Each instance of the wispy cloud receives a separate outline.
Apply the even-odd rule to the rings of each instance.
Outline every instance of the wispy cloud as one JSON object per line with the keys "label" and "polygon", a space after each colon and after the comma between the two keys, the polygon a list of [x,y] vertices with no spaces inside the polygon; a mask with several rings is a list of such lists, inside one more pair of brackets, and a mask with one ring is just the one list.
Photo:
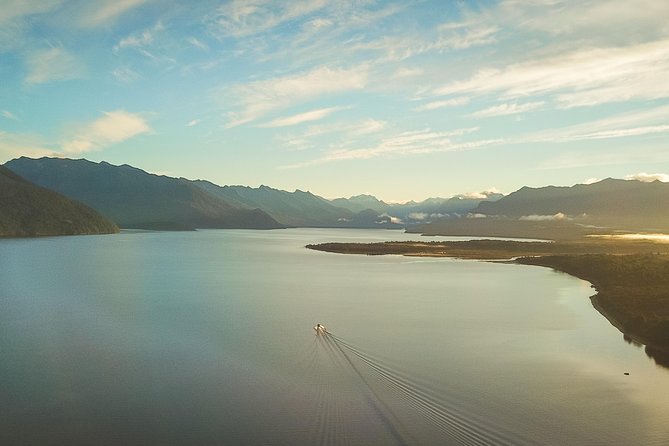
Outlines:
{"label": "wispy cloud", "polygon": [[47,145],[47,143],[40,137],[35,135],[11,133],[0,131],[0,163],[20,156],[25,156],[38,157],[54,155],[55,151]]}
{"label": "wispy cloud", "polygon": [[369,118],[352,122],[342,121],[332,123],[311,125],[304,131],[298,134],[285,135],[277,138],[280,145],[289,150],[303,150],[323,145],[323,137],[329,142],[328,145],[336,145],[344,141],[353,142],[357,141],[361,138],[380,133],[387,128],[387,122]]}
{"label": "wispy cloud", "polygon": [[33,53],[27,58],[27,62],[28,73],[25,79],[25,83],[29,85],[41,84],[56,81],[60,81],[74,79],[78,79],[84,77],[87,71],[85,65],[73,54],[61,47],[53,47],[45,50],[40,50]]}
{"label": "wispy cloud", "polygon": [[87,27],[92,27],[101,26],[115,20],[124,13],[141,5],[146,3],[150,0],[97,0],[89,5],[84,11],[81,17],[81,25]]}
{"label": "wispy cloud", "polygon": [[456,98],[434,101],[419,106],[412,109],[415,111],[430,111],[442,108],[459,106],[468,104],[470,100],[468,97],[458,97]]}
{"label": "wispy cloud", "polygon": [[176,65],[177,61],[169,55],[168,46],[165,41],[167,28],[162,21],[158,21],[155,25],[142,31],[131,34],[121,39],[112,49],[115,54],[130,50],[144,57],[145,60],[153,64],[163,65],[168,67]]}
{"label": "wispy cloud", "polygon": [[366,86],[368,73],[366,67],[362,66],[350,69],[335,69],[327,67],[319,67],[305,73],[237,85],[221,91],[227,105],[229,99],[238,105],[239,111],[232,111],[227,114],[228,120],[227,127],[234,127],[254,121],[270,112],[298,104],[304,101],[335,93],[360,89]]}
{"label": "wispy cloud", "polygon": [[233,0],[221,6],[207,19],[213,33],[222,37],[234,37],[239,38],[253,35],[268,31],[282,24],[295,19],[306,16],[326,6],[328,2],[324,0],[298,0],[286,2],[280,2],[269,0]]}
{"label": "wispy cloud", "polygon": [[576,141],[621,138],[656,134],[669,133],[669,106],[660,106],[655,108],[628,111],[601,119],[589,121],[574,125],[529,134],[520,138],[518,142],[550,142],[563,143]]}
{"label": "wispy cloud", "polygon": [[320,120],[338,111],[346,109],[351,107],[328,107],[330,108],[325,108],[313,110],[306,112],[286,117],[275,119],[265,124],[260,125],[260,127],[273,128],[290,126]]}
{"label": "wispy cloud", "polygon": [[21,17],[48,12],[60,5],[64,0],[11,0],[7,2],[4,2],[0,10],[0,24],[4,24],[10,21]]}
{"label": "wispy cloud", "polygon": [[538,214],[527,215],[519,217],[519,220],[524,221],[538,221],[536,222],[545,221],[563,221],[569,219],[564,213],[560,212],[552,215],[536,215]]}
{"label": "wispy cloud", "polygon": [[478,127],[464,128],[443,132],[437,132],[430,129],[403,132],[395,135],[382,138],[376,145],[359,148],[334,148],[330,150],[321,157],[313,160],[281,167],[285,168],[299,168],[338,161],[370,159],[381,157],[399,157],[431,153],[473,149],[494,144],[502,143],[502,139],[489,139],[458,142],[452,139],[477,131]]}
{"label": "wispy cloud", "polygon": [[0,110],[0,116],[4,117],[4,118],[16,121],[20,120],[18,118],[18,117],[9,111],[7,110]]}
{"label": "wispy cloud", "polygon": [[624,150],[608,151],[604,153],[583,153],[583,151],[568,151],[547,159],[537,165],[536,170],[555,170],[584,168],[596,166],[618,166],[641,163],[649,163],[653,164],[669,162],[669,153],[649,150],[641,150],[631,151],[626,149]]}
{"label": "wispy cloud", "polygon": [[117,110],[110,112],[103,112],[103,116],[90,123],[83,126],[77,131],[75,135],[63,142],[62,148],[65,153],[72,154],[78,154],[98,150],[124,141],[138,135],[151,132],[151,129],[144,119],[138,114],[129,113],[123,110]]}
{"label": "wispy cloud", "polygon": [[581,50],[553,57],[517,63],[502,69],[494,68],[481,69],[468,80],[452,82],[436,89],[435,93],[441,95],[465,94],[470,95],[496,94],[503,99],[510,99],[548,94],[553,95],[559,106],[565,108],[599,104],[636,99],[652,99],[669,97],[669,84],[660,80],[669,78],[669,39],[621,47],[613,47]]}
{"label": "wispy cloud", "polygon": [[512,23],[526,30],[543,32],[555,36],[568,36],[572,38],[614,42],[633,36],[637,39],[651,39],[666,32],[666,18],[669,14],[669,3],[652,0],[638,0],[631,2],[624,0],[592,0],[581,2],[558,1],[506,0],[500,3],[499,7],[490,14],[507,23]]}
{"label": "wispy cloud", "polygon": [[417,67],[409,68],[411,67],[401,67],[396,70],[392,77],[395,79],[404,79],[413,77],[418,76],[424,73],[424,69]]}
{"label": "wispy cloud", "polygon": [[118,68],[117,68],[112,71],[112,75],[120,82],[125,83],[130,83],[135,81],[141,78],[141,75],[128,66],[123,66]]}
{"label": "wispy cloud", "polygon": [[517,114],[524,113],[540,108],[545,104],[542,100],[537,102],[517,103],[506,103],[497,105],[469,114],[469,117],[476,118],[484,118]]}
{"label": "wispy cloud", "polygon": [[193,36],[189,36],[186,40],[188,43],[194,47],[204,51],[209,51],[209,47],[206,43],[199,39]]}
{"label": "wispy cloud", "polygon": [[114,46],[113,50],[117,52],[125,48],[140,48],[148,46],[154,43],[156,35],[165,30],[165,26],[161,22],[157,22],[154,26],[139,33],[130,35],[121,39],[118,44]]}
{"label": "wispy cloud", "polygon": [[199,119],[194,119],[190,121],[185,125],[188,127],[193,127],[199,124],[202,121]]}

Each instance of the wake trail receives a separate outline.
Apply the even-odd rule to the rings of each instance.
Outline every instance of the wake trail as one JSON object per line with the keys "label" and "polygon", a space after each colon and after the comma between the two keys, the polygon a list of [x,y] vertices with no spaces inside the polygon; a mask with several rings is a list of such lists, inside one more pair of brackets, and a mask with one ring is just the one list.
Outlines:
{"label": "wake trail", "polygon": [[336,345],[354,370],[380,402],[380,399],[344,351],[345,349],[364,364],[396,395],[403,399],[407,405],[416,410],[437,427],[439,431],[458,444],[469,446],[495,444],[531,444],[523,439],[506,433],[502,430],[462,413],[458,408],[452,407],[435,395],[434,391],[416,382],[405,375],[391,369],[369,355],[350,345],[333,334],[327,332],[326,337]]}
{"label": "wake trail", "polygon": [[368,401],[377,414],[384,425],[399,444],[407,446],[410,445],[405,438],[407,435],[400,432],[400,430],[405,430],[402,424],[392,411],[383,401],[366,379],[355,364],[351,360],[347,353],[342,348],[327,332],[322,336],[326,343],[337,349],[347,363],[364,385],[365,388],[371,393],[371,397],[368,397]]}

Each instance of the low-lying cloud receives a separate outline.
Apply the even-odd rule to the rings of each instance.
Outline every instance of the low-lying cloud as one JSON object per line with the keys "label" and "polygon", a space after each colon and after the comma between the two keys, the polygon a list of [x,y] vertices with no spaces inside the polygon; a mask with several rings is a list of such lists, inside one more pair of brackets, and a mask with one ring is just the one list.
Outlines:
{"label": "low-lying cloud", "polygon": [[627,180],[635,180],[643,182],[652,182],[654,181],[669,182],[669,175],[662,173],[648,173],[643,172],[635,174],[628,175],[624,178]]}
{"label": "low-lying cloud", "polygon": [[525,221],[561,221],[568,220],[568,218],[563,212],[559,212],[553,215],[535,215],[537,214],[522,216],[518,220]]}

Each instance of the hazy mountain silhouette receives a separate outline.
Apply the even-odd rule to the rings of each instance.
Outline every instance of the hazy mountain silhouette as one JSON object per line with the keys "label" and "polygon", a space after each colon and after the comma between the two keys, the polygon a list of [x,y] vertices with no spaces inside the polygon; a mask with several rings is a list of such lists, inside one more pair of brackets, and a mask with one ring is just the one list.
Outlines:
{"label": "hazy mountain silhouette", "polygon": [[396,228],[401,226],[390,222],[389,218],[382,216],[383,212],[363,207],[359,210],[353,210],[337,206],[331,201],[311,193],[298,190],[291,192],[276,189],[266,186],[255,188],[244,186],[220,186],[208,181],[197,180],[192,183],[216,196],[241,207],[262,209],[278,221],[289,226],[314,227]]}
{"label": "hazy mountain silhouette", "polygon": [[333,205],[351,210],[353,212],[359,212],[371,209],[376,211],[381,214],[387,212],[391,207],[391,205],[384,202],[371,195],[365,194],[358,195],[348,198],[337,198],[330,201]]}
{"label": "hazy mountain silhouette", "polygon": [[550,215],[557,219],[572,220],[576,222],[619,229],[640,230],[669,230],[669,184],[656,181],[649,183],[632,180],[609,179],[588,185],[582,184],[569,187],[560,187],[552,186],[537,188],[524,187],[495,202],[483,202],[472,212],[490,216],[496,215],[525,220],[533,220],[548,219]]}
{"label": "hazy mountain silhouette", "polygon": [[445,219],[438,222],[411,227],[411,232],[418,232],[430,235],[444,235],[522,237],[553,239],[577,239],[589,234],[603,234],[618,230],[622,231],[661,232],[669,230],[669,184],[658,181],[647,183],[631,180],[608,179],[589,185],[581,184],[569,187],[550,186],[538,188],[524,187],[494,202],[484,201],[463,218]]}
{"label": "hazy mountain silhouette", "polygon": [[97,163],[81,159],[40,158],[36,159],[22,157],[4,164],[7,168],[37,184],[89,205],[124,228],[169,229],[214,228],[247,228],[260,229],[279,228],[283,226],[262,210],[245,208],[233,205],[204,191],[187,180],[155,175],[127,165],[115,166],[105,162]]}
{"label": "hazy mountain silhouette", "polygon": [[372,209],[378,212],[400,220],[406,224],[426,223],[446,219],[454,218],[465,215],[473,210],[483,201],[491,201],[500,199],[504,195],[497,193],[487,192],[476,196],[460,195],[448,198],[429,198],[420,202],[411,201],[403,204],[392,204],[386,203],[370,195],[360,195],[348,198],[338,198],[331,201],[332,203],[356,212],[366,209]]}
{"label": "hazy mountain silhouette", "polygon": [[17,237],[58,235],[93,234],[118,233],[118,227],[94,210],[83,204],[69,199],[55,192],[33,184],[4,167],[0,165],[0,236]]}

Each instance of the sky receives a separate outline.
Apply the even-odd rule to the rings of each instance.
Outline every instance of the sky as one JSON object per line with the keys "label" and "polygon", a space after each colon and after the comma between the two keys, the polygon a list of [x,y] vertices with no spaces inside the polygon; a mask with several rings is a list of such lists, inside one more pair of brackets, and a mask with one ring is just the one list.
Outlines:
{"label": "sky", "polygon": [[177,0],[0,0],[0,163],[21,156],[57,156],[132,165],[153,173],[232,184],[306,190],[330,198],[369,193],[392,203],[491,190],[509,193],[523,186],[570,185],[611,177],[669,180],[669,2],[663,0],[513,0],[497,1],[249,0],[184,2]]}

